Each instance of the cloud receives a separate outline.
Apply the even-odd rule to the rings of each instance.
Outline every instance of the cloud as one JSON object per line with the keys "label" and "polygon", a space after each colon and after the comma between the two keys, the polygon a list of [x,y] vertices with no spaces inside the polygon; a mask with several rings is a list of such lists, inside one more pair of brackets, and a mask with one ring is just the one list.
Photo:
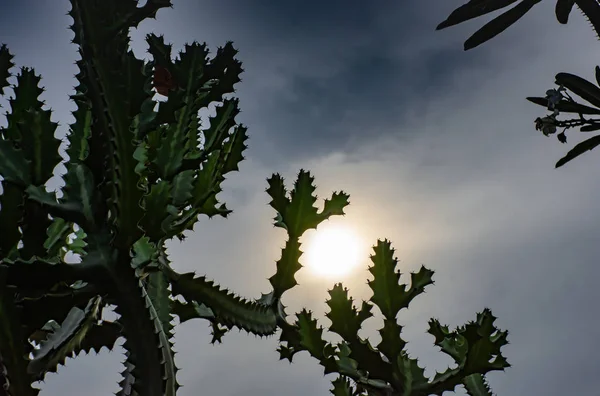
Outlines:
{"label": "cloud", "polygon": [[[436,271],[436,283],[402,317],[411,354],[418,355],[430,374],[450,363],[432,345],[432,338],[425,334],[427,320],[433,316],[453,326],[474,318],[475,312],[489,306],[498,317],[499,327],[509,329],[511,343],[504,352],[514,367],[505,373],[490,376],[493,388],[499,395],[556,394],[595,394],[596,386],[591,379],[598,368],[593,355],[598,322],[592,313],[600,296],[593,281],[598,278],[595,205],[600,189],[594,173],[600,157],[594,151],[555,171],[552,166],[579,138],[573,134],[565,146],[536,132],[532,121],[546,111],[525,101],[525,96],[540,96],[553,85],[554,73],[567,71],[593,79],[594,60],[589,55],[599,43],[576,10],[568,26],[555,23],[551,2],[541,2],[522,21],[480,48],[464,53],[461,43],[485,22],[479,20],[436,33],[432,28],[463,1],[431,2],[360,3],[322,2],[293,7],[259,1],[232,8],[216,1],[175,3],[175,9],[160,12],[158,21],[148,22],[133,34],[139,55],[146,47],[140,42],[147,30],[162,32],[178,47],[191,40],[207,41],[212,48],[230,39],[235,42],[247,71],[239,88],[243,112],[240,117],[251,129],[250,149],[240,171],[226,182],[222,198],[235,211],[229,220],[202,220],[184,244],[171,243],[169,252],[177,270],[199,272],[250,298],[267,291],[285,234],[272,227],[265,178],[280,171],[291,185],[300,167],[314,172],[320,198],[339,188],[351,193],[351,205],[341,223],[356,225],[369,246],[379,238],[391,238],[404,272],[416,269],[422,263]],[[257,340],[243,334],[227,334],[223,345],[209,346],[209,328],[202,321],[184,323],[176,335],[182,396],[203,392],[223,395],[252,394],[326,394],[329,385],[316,361],[305,356],[292,366],[278,361],[275,339]],[[73,72],[74,47],[68,45],[67,19],[55,11],[43,20],[15,9],[13,15],[29,19],[9,26],[18,30],[7,39],[20,64],[32,64],[45,75],[46,97],[64,126],[69,118],[67,100]],[[88,384],[91,394],[105,394],[115,389],[118,354],[69,362],[59,375],[48,375],[42,396],[65,395]],[[303,269],[298,276],[300,285],[285,297],[291,313],[306,305],[322,317],[327,290],[334,282],[316,279]],[[357,299],[369,297],[365,270],[344,281]],[[375,319],[365,333],[377,338]],[[50,44],[60,42],[60,49],[50,51]]]}

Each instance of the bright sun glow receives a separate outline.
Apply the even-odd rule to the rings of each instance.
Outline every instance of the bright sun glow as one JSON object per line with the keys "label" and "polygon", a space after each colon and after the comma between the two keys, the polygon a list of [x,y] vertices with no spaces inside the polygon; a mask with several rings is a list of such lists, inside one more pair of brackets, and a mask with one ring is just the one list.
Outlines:
{"label": "bright sun glow", "polygon": [[338,277],[347,274],[357,267],[364,258],[362,256],[362,245],[361,240],[358,236],[351,228],[336,225],[324,224],[318,228],[318,229],[305,244],[305,251],[302,262],[317,275],[332,277]]}

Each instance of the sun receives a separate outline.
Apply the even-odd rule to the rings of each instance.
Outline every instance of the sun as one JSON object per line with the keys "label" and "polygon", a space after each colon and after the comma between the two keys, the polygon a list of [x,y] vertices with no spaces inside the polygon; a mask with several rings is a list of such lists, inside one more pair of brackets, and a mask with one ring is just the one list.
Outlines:
{"label": "sun", "polygon": [[363,245],[361,239],[355,231],[350,227],[331,224],[322,224],[308,239],[304,245],[303,263],[316,275],[330,277],[339,277],[348,274],[359,265],[363,258],[362,255]]}

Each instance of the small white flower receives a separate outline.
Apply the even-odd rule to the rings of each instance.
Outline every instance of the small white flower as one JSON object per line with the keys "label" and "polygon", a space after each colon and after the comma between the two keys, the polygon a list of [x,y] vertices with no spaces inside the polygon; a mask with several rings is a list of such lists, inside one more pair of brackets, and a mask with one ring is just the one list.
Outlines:
{"label": "small white flower", "polygon": [[565,96],[561,93],[565,91],[565,89],[562,85],[557,89],[551,89],[546,91],[546,98],[548,101],[548,110],[554,110],[556,116],[558,113],[555,107],[561,100],[565,98]]}
{"label": "small white flower", "polygon": [[549,136],[550,134],[554,134],[556,131],[556,122],[555,115],[552,115],[541,118],[538,117],[535,121],[536,130],[541,130],[545,136]]}

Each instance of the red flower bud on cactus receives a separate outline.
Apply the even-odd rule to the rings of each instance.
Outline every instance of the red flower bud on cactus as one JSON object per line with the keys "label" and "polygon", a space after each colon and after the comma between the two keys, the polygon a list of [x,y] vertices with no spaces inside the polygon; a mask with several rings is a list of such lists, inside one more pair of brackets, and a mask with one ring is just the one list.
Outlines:
{"label": "red flower bud on cactus", "polygon": [[154,70],[153,83],[157,93],[164,96],[168,96],[168,92],[176,88],[176,84],[172,77],[171,73],[164,67],[159,65],[156,65]]}

